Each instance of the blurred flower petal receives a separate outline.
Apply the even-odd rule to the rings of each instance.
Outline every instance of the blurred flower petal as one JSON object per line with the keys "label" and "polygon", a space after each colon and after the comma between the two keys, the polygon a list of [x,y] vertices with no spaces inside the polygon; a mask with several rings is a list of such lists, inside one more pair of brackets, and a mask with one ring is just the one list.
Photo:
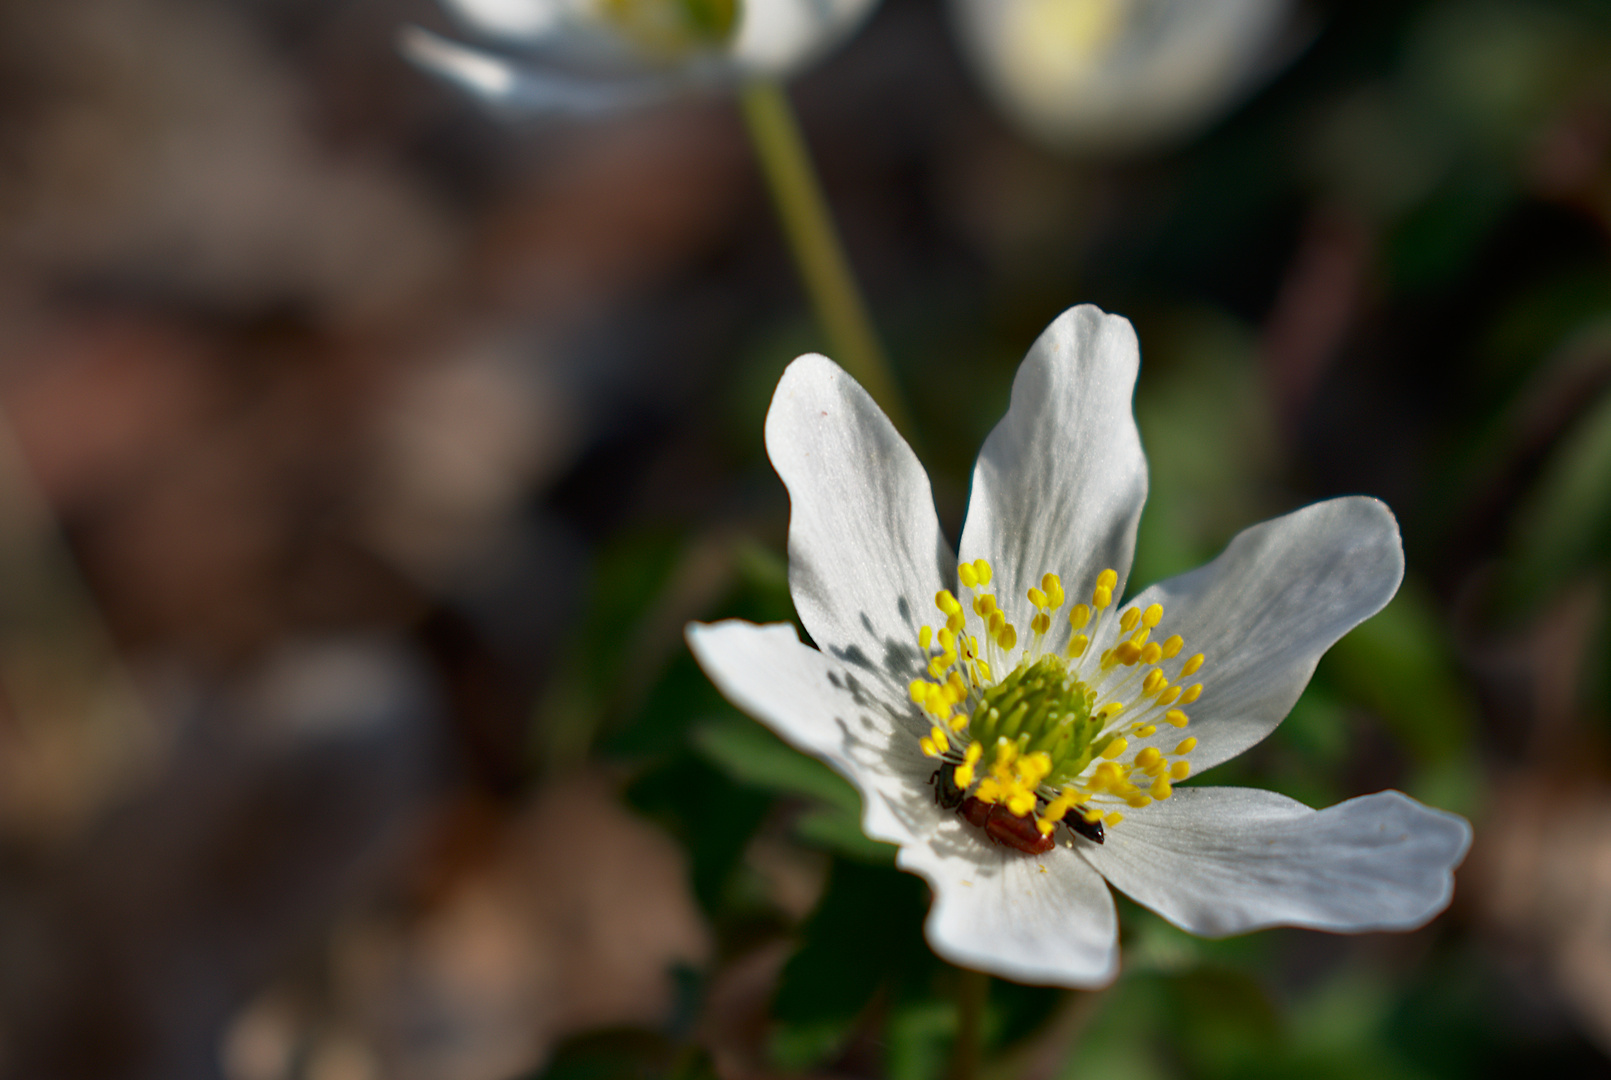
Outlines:
{"label": "blurred flower petal", "polygon": [[1055,148],[1102,153],[1135,151],[1187,137],[1226,110],[1274,67],[1270,54],[1291,19],[1291,0],[952,0],[954,23],[977,73],[1003,110],[1030,136]]}
{"label": "blurred flower petal", "polygon": [[406,56],[421,67],[457,85],[496,108],[524,114],[605,115],[636,107],[661,98],[667,88],[664,80],[647,76],[609,80],[586,78],[553,69],[521,65],[503,57],[457,43],[416,27],[408,27],[402,32],[401,47]]}

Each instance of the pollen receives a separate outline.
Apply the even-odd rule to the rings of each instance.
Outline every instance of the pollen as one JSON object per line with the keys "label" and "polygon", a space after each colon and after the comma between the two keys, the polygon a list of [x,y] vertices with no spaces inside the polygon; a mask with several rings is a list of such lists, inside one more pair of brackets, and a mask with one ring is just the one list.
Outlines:
{"label": "pollen", "polygon": [[[1069,605],[1067,644],[1052,639],[1053,617],[1069,600],[1062,577],[1045,572],[1015,600],[987,591],[995,575],[988,560],[978,559],[956,565],[956,590],[940,589],[933,603],[944,622],[917,630],[919,676],[907,684],[914,714],[924,719],[916,741],[923,755],[941,759],[958,791],[1032,824],[1041,836],[1052,837],[1062,823],[1103,823],[1109,829],[1173,794],[1173,785],[1190,777],[1195,738],[1166,737],[1190,722],[1183,708],[1200,699],[1204,685],[1189,680],[1206,662],[1201,652],[1180,661],[1187,642],[1169,629],[1169,614],[1162,603],[1114,608],[1119,578],[1111,568],[1084,582],[1090,602]],[[1017,626],[1027,626],[1028,635],[1021,643]]]}

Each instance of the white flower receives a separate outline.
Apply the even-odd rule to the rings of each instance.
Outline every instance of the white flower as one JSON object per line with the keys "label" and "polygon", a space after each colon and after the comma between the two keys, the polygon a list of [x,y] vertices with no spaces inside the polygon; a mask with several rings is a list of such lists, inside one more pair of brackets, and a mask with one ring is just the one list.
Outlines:
{"label": "white flower", "polygon": [[1129,152],[1185,137],[1216,117],[1280,65],[1271,60],[1280,36],[1292,28],[1291,0],[953,0],[951,12],[965,51],[982,81],[1007,114],[1033,137],[1053,147],[1100,152]]}
{"label": "white flower", "polygon": [[913,453],[865,392],[830,360],[812,354],[794,361],[779,383],[765,427],[769,454],[791,495],[790,586],[799,617],[821,650],[800,643],[791,625],[693,624],[687,635],[698,661],[728,699],[846,776],[862,793],[866,834],[899,845],[898,866],[925,877],[935,891],[927,938],[945,959],[1026,982],[1092,986],[1116,973],[1116,914],[1106,881],[1187,931],[1214,937],[1280,924],[1344,931],[1414,928],[1445,907],[1471,832],[1465,821],[1388,790],[1318,812],[1266,790],[1173,785],[1244,751],[1269,734],[1295,703],[1324,650],[1394,595],[1404,568],[1396,522],[1383,503],[1359,496],[1328,501],[1246,530],[1210,565],[1151,587],[1119,608],[1148,480],[1130,402],[1140,357],[1129,322],[1085,305],[1062,314],[1036,343],[1015,378],[1010,409],[980,451],[958,561],[937,522],[927,478]]}
{"label": "white flower", "polygon": [[414,61],[494,105],[515,111],[583,114],[615,111],[653,102],[683,87],[753,77],[788,78],[849,37],[876,4],[876,0],[444,0],[451,13],[473,33],[519,50],[521,59],[455,42],[419,28],[409,28],[402,37],[403,50]]}

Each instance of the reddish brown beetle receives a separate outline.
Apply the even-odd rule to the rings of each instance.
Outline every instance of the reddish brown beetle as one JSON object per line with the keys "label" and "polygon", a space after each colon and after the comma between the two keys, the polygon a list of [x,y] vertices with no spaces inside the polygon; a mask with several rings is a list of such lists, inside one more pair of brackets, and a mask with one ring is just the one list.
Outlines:
{"label": "reddish brown beetle", "polygon": [[985,803],[973,796],[963,798],[958,813],[971,824],[981,828],[995,842],[1028,854],[1043,854],[1056,846],[1051,834],[1041,834],[1033,817],[1020,817],[1013,814],[1003,805]]}

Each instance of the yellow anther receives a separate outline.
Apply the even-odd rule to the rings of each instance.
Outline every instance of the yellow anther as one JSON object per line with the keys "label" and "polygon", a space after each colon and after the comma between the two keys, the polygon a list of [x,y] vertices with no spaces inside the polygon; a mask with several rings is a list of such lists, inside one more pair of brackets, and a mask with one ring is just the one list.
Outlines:
{"label": "yellow anther", "polygon": [[983,750],[982,744],[975,742],[969,745],[964,753],[964,764],[970,767],[977,764],[982,756]]}
{"label": "yellow anther", "polygon": [[963,628],[965,624],[965,616],[960,610],[947,617],[946,627],[954,632],[960,632]]}
{"label": "yellow anther", "polygon": [[1172,779],[1177,782],[1185,779],[1191,774],[1191,763],[1184,761],[1177,761],[1171,765],[1169,774]]}
{"label": "yellow anther", "polygon": [[1164,659],[1171,659],[1179,653],[1183,647],[1183,638],[1179,635],[1172,635],[1162,643],[1162,654]]}
{"label": "yellow anther", "polygon": [[971,563],[963,563],[958,566],[958,575],[959,583],[964,587],[971,589],[977,586],[979,582],[977,572]]}
{"label": "yellow anther", "polygon": [[949,590],[943,589],[935,595],[935,606],[943,613],[948,616],[961,611],[960,604]]}
{"label": "yellow anther", "polygon": [[910,696],[915,703],[921,704],[926,701],[933,685],[925,680],[921,679],[915,679],[910,683],[909,690]]}
{"label": "yellow anther", "polygon": [[1194,737],[1188,737],[1180,742],[1175,749],[1174,753],[1182,755],[1188,754],[1197,746],[1198,740]]}
{"label": "yellow anther", "polygon": [[1037,801],[1034,791],[1017,791],[1006,800],[1008,810],[1016,816],[1023,817],[1033,810]]}
{"label": "yellow anther", "polygon": [[1051,616],[1045,612],[1041,612],[1034,617],[1031,621],[1031,628],[1034,633],[1043,635],[1049,631],[1051,623]]}
{"label": "yellow anther", "polygon": [[1178,709],[1171,709],[1165,713],[1165,720],[1172,725],[1178,728],[1183,728],[1187,726],[1189,719],[1186,713]]}
{"label": "yellow anther", "polygon": [[1141,794],[1135,794],[1128,797],[1126,801],[1132,808],[1141,809],[1151,804],[1152,800],[1149,796]]}
{"label": "yellow anther", "polygon": [[1111,828],[1118,825],[1125,818],[1121,812],[1113,811],[1106,814],[1102,819],[1107,826]]}
{"label": "yellow anther", "polygon": [[1088,623],[1091,612],[1091,608],[1084,604],[1077,604],[1070,610],[1069,619],[1072,628],[1076,631],[1082,630]]}
{"label": "yellow anther", "polygon": [[[1143,695],[1151,695],[1157,693],[1167,684],[1167,680],[1161,671],[1154,668],[1144,679],[1141,687]],[[1141,659],[1145,660],[1145,650]]]}
{"label": "yellow anther", "polygon": [[1082,656],[1088,647],[1089,643],[1089,638],[1083,634],[1075,634],[1071,639],[1067,648],[1068,657],[1075,658]]}
{"label": "yellow anther", "polygon": [[1180,696],[1182,692],[1182,688],[1178,685],[1167,688],[1159,695],[1158,704],[1165,706],[1173,704]]}
{"label": "yellow anther", "polygon": [[981,659],[976,661],[979,677],[984,683],[993,683],[993,679],[990,667],[985,660]]}
{"label": "yellow anther", "polygon": [[1168,799],[1172,793],[1172,787],[1167,777],[1159,776],[1148,789],[1154,799],[1161,801]]}
{"label": "yellow anther", "polygon": [[1128,634],[1135,629],[1141,620],[1141,611],[1133,607],[1124,611],[1121,616],[1120,623],[1121,632]]}
{"label": "yellow anther", "polygon": [[1131,642],[1123,640],[1112,651],[1113,659],[1117,663],[1129,666],[1136,664],[1140,660],[1141,649]]}
{"label": "yellow anther", "polygon": [[928,664],[928,669],[931,675],[937,678],[943,678],[946,671],[949,666],[943,655],[933,657]]}
{"label": "yellow anther", "polygon": [[988,776],[981,780],[974,794],[981,802],[992,803],[998,801],[1001,795],[1001,785],[994,777]]}
{"label": "yellow anther", "polygon": [[971,785],[974,779],[974,766],[965,763],[956,767],[953,773],[953,778],[957,787],[965,789]]}
{"label": "yellow anther", "polygon": [[1045,817],[1041,817],[1036,822],[1036,826],[1039,832],[1044,836],[1049,836],[1055,828],[1055,822]]}
{"label": "yellow anther", "polygon": [[1156,733],[1157,727],[1151,724],[1137,724],[1133,730],[1136,736],[1142,738],[1146,738]]}
{"label": "yellow anther", "polygon": [[1133,633],[1128,641],[1140,648],[1144,647],[1148,642],[1150,634],[1150,628],[1142,627]]}
{"label": "yellow anther", "polygon": [[933,631],[930,626],[925,625],[920,628],[918,639],[921,649],[926,651],[930,646],[933,640]]}
{"label": "yellow anther", "polygon": [[998,738],[996,748],[996,758],[995,769],[1003,771],[1009,768],[1018,755],[1018,743],[1004,738]]}
{"label": "yellow anther", "polygon": [[1162,658],[1163,652],[1162,646],[1155,642],[1146,644],[1142,650],[1141,659],[1142,663],[1148,665],[1156,664]]}
{"label": "yellow anther", "polygon": [[1105,722],[1120,714],[1126,706],[1121,702],[1110,702],[1101,707],[1097,713],[1098,718]]}
{"label": "yellow anther", "polygon": [[1050,755],[1044,751],[1039,751],[1022,758],[1019,764],[1019,769],[1026,781],[1030,781],[1033,776],[1033,783],[1037,783],[1049,774],[1052,768],[1052,761]]}
{"label": "yellow anther", "polygon": [[1101,756],[1106,759],[1113,760],[1123,754],[1128,745],[1127,740],[1122,737],[1115,737],[1101,752]]}
{"label": "yellow anther", "polygon": [[952,732],[956,733],[960,733],[966,729],[970,720],[966,713],[958,713],[948,721],[948,725]]}
{"label": "yellow anther", "polygon": [[1135,767],[1143,769],[1149,768],[1162,760],[1162,755],[1156,748],[1150,746],[1143,749],[1135,756]]}
{"label": "yellow anther", "polygon": [[990,594],[980,594],[975,598],[973,607],[976,614],[987,620],[997,610],[994,596]]}
{"label": "yellow anther", "polygon": [[949,740],[948,735],[945,729],[938,725],[931,727],[930,738],[933,744],[942,751],[949,750]]}
{"label": "yellow anther", "polygon": [[1110,588],[1104,587],[1099,585],[1093,590],[1092,597],[1092,606],[1099,610],[1107,608],[1112,603],[1112,593]]}
{"label": "yellow anther", "polygon": [[1027,597],[1035,607],[1040,608],[1047,606],[1047,596],[1040,588],[1032,587],[1027,590]]}
{"label": "yellow anther", "polygon": [[1111,761],[1102,761],[1094,771],[1090,780],[1091,791],[1097,793],[1115,787],[1123,781],[1123,773],[1121,767]]}
{"label": "yellow anther", "polygon": [[1182,678],[1193,674],[1202,667],[1205,659],[1203,653],[1198,653],[1189,658],[1184,664],[1181,671]]}
{"label": "yellow anther", "polygon": [[1041,587],[1048,597],[1050,607],[1054,609],[1060,608],[1066,600],[1066,594],[1057,575],[1049,573],[1043,576]]}
{"label": "yellow anther", "polygon": [[999,610],[993,610],[988,618],[987,627],[987,634],[993,637],[1000,635],[1001,629],[1007,624],[1004,613]]}
{"label": "yellow anther", "polygon": [[1011,651],[1016,646],[1016,629],[1010,624],[1005,624],[996,638],[998,646],[1005,651]]}
{"label": "yellow anther", "polygon": [[1193,685],[1185,690],[1180,699],[1181,704],[1190,704],[1196,701],[1200,697],[1203,688],[1201,683]]}
{"label": "yellow anther", "polygon": [[973,561],[973,566],[979,582],[982,585],[988,586],[992,580],[993,572],[989,563],[985,559],[981,558]]}
{"label": "yellow anther", "polygon": [[1142,621],[1145,626],[1149,628],[1155,628],[1159,623],[1164,613],[1162,605],[1158,603],[1154,603],[1145,610],[1142,617]]}
{"label": "yellow anther", "polygon": [[920,747],[925,756],[936,757],[940,756],[940,752],[931,739],[927,737],[920,738]]}
{"label": "yellow anther", "polygon": [[954,652],[956,647],[956,633],[948,627],[942,627],[939,632],[937,640],[940,647],[944,652]]}
{"label": "yellow anther", "polygon": [[959,702],[967,696],[967,687],[960,673],[953,671],[947,681],[947,687],[951,693],[953,702]]}
{"label": "yellow anther", "polygon": [[1096,583],[1097,587],[1111,590],[1117,586],[1117,573],[1112,569],[1106,569],[1099,573]]}

